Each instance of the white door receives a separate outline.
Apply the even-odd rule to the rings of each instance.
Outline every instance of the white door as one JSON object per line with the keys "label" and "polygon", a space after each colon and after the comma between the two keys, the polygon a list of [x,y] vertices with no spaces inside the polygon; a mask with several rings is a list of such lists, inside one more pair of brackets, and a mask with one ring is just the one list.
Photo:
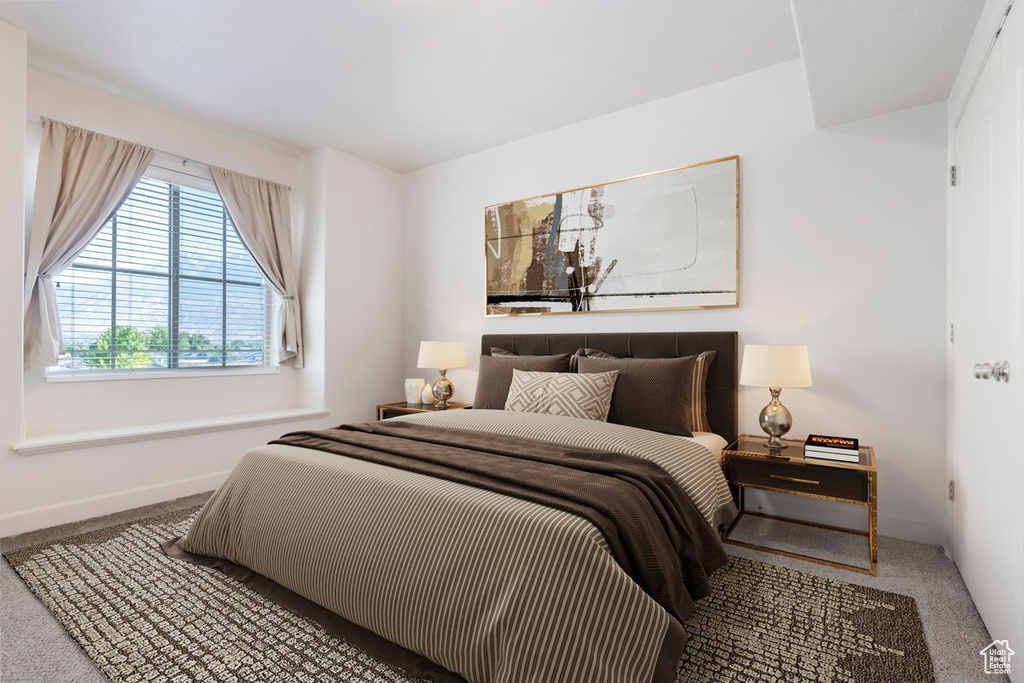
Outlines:
{"label": "white door", "polygon": [[[1024,429],[1024,404],[1021,399],[1024,370],[1021,352],[1021,248],[1024,111],[1021,100],[1024,95],[1024,10],[1010,13],[954,134],[957,183],[954,191],[953,296],[955,335],[952,357],[952,390],[953,409],[951,470],[956,486],[954,517],[954,558],[993,639],[1007,640],[1018,656],[1011,662],[1012,680],[1024,681]],[[998,378],[1002,363],[1009,364],[1009,382]],[[988,378],[975,378],[975,366]]]}

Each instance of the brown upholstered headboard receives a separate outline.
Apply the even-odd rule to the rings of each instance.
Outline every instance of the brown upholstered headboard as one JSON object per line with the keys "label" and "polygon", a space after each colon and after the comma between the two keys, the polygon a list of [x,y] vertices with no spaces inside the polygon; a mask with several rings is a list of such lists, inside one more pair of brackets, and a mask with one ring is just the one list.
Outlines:
{"label": "brown upholstered headboard", "polygon": [[713,430],[731,443],[738,436],[738,334],[734,332],[642,332],[638,333],[616,333],[514,334],[488,334],[481,337],[481,352],[489,356],[491,347],[500,347],[521,355],[550,355],[574,352],[582,347],[598,349],[619,357],[668,358],[695,355],[703,351],[713,350],[717,352],[708,374],[707,385],[708,419]]}

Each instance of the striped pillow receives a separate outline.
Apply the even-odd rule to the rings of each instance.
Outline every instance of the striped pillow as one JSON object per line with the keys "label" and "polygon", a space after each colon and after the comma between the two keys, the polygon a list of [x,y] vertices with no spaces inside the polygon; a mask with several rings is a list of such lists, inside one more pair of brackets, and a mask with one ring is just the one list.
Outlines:
{"label": "striped pillow", "polygon": [[515,369],[504,410],[567,416],[607,422],[618,371],[614,371],[586,374],[527,371]]}
{"label": "striped pillow", "polygon": [[706,390],[709,368],[716,355],[716,351],[706,351],[697,355],[689,389],[691,394],[690,405],[690,423],[693,431],[712,432],[707,416],[707,407]]}
{"label": "striped pillow", "polygon": [[715,355],[713,350],[696,355],[679,358],[628,358],[616,359],[605,354],[601,357],[589,354],[578,359],[579,373],[620,371],[608,421],[660,432],[690,436],[696,431],[711,431],[707,418],[706,384],[708,369]]}

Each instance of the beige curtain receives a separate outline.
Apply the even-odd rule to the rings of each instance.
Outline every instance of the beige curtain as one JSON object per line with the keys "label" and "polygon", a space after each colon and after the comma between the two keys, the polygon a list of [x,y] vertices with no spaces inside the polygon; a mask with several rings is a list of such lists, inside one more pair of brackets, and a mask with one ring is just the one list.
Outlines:
{"label": "beige curtain", "polygon": [[304,364],[301,333],[301,317],[297,279],[291,248],[289,187],[212,166],[210,170],[215,184],[244,244],[267,279],[284,299],[280,322],[281,338],[278,351],[280,361],[299,368]]}
{"label": "beige curtain", "polygon": [[51,120],[45,124],[40,151],[24,287],[25,335],[25,368],[53,366],[64,349],[53,280],[87,245],[124,201],[149,165],[155,153],[153,149]]}

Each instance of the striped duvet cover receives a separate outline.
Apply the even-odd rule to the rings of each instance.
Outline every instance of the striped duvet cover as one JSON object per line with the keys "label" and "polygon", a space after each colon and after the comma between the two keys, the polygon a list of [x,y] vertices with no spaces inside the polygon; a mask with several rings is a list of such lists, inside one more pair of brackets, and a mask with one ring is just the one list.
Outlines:
{"label": "striped duvet cover", "polygon": [[[636,585],[615,562],[601,533],[582,517],[504,495],[369,462],[291,446],[273,445],[252,449],[204,508],[180,546],[186,552],[225,559],[249,568],[349,620],[435,662],[471,682],[635,682],[672,681],[684,638],[682,627]],[[407,418],[447,427],[527,437],[585,448],[618,451],[652,459],[678,479],[707,520],[720,523],[735,512],[715,457],[704,447],[683,438],[570,418],[496,411],[455,411]]]}

